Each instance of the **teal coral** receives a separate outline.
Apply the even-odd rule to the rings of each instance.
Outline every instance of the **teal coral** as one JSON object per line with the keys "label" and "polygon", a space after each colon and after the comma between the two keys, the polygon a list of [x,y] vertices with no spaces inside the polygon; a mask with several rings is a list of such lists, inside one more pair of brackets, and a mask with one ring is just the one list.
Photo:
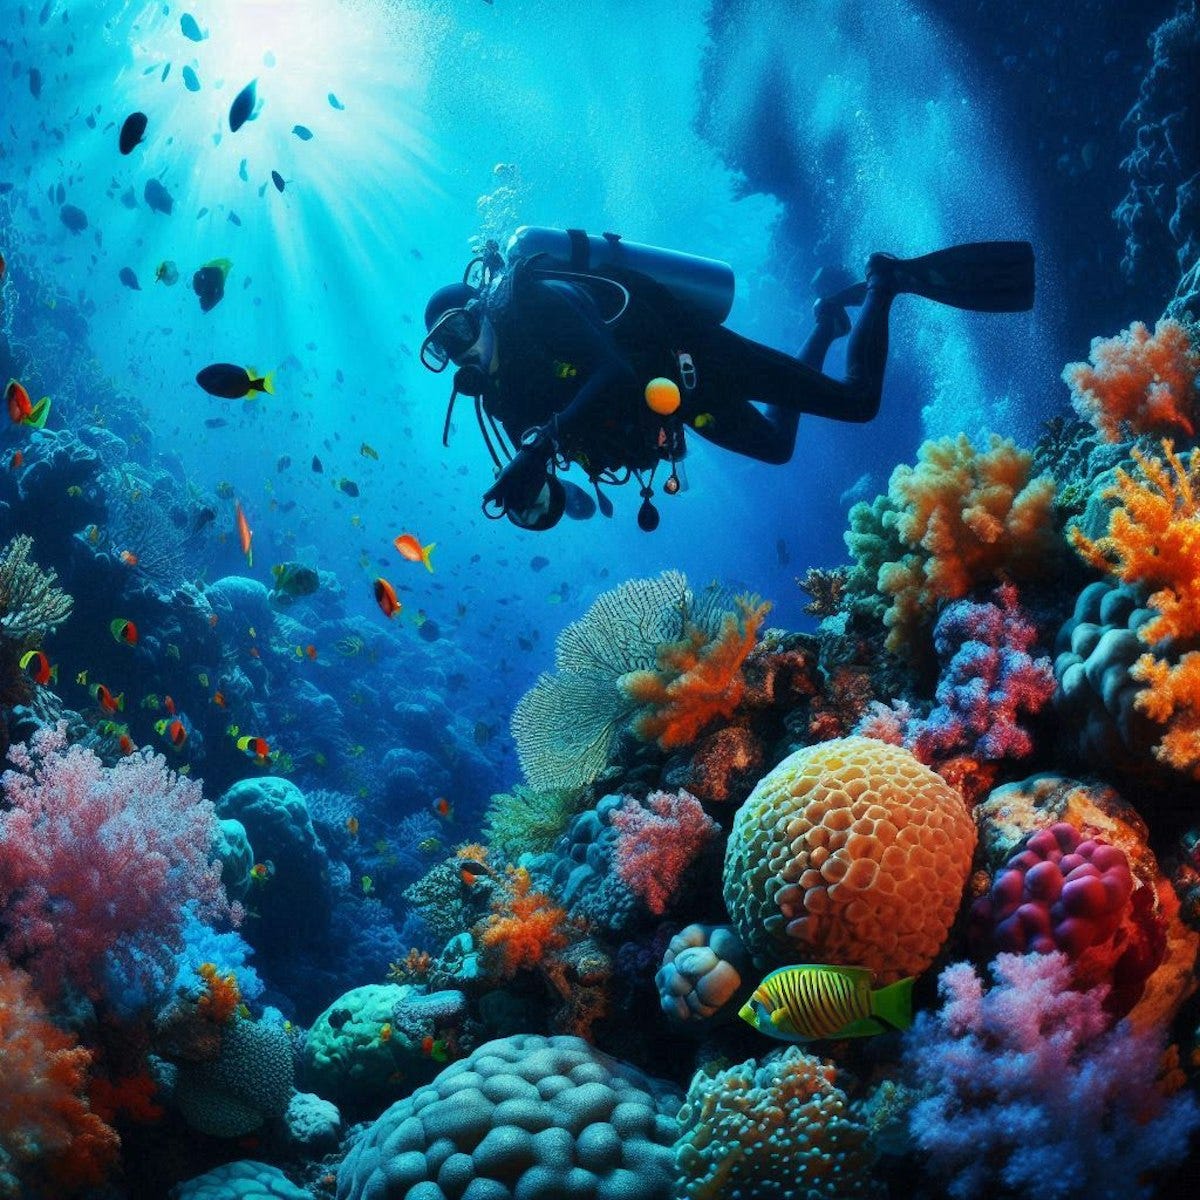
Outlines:
{"label": "teal coral", "polygon": [[295,1185],[275,1166],[252,1160],[240,1160],[224,1164],[175,1187],[170,1194],[172,1200],[311,1200],[311,1193]]}
{"label": "teal coral", "polygon": [[514,864],[522,853],[540,854],[550,850],[572,820],[584,807],[587,795],[580,789],[555,788],[538,790],[517,784],[509,792],[493,794],[485,818],[484,839],[496,857]]}
{"label": "teal coral", "polygon": [[695,1075],[679,1117],[682,1132],[675,1146],[679,1193],[683,1200],[720,1200],[724,1197],[752,1196],[757,1200],[788,1200],[791,1196],[812,1200],[866,1200],[883,1195],[882,1185],[870,1175],[874,1156],[866,1124],[853,1113],[845,1093],[837,1086],[834,1066],[793,1047],[769,1056],[759,1065],[753,1059],[723,1070],[702,1070]]}

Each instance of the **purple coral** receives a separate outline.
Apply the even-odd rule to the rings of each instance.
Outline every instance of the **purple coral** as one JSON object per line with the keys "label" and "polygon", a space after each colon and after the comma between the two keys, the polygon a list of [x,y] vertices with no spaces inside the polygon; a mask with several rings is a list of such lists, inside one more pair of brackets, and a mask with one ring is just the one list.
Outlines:
{"label": "purple coral", "polygon": [[931,1173],[947,1181],[949,1194],[959,1200],[1003,1192],[1049,1200],[1085,1195],[1094,1200],[1150,1196],[1149,1172],[1171,1167],[1186,1156],[1189,1136],[1200,1124],[1200,1112],[1190,1094],[1165,1098],[1155,1082],[1164,1041],[1156,1030],[1137,1032],[1124,1020],[1113,1028],[1103,1005],[1107,988],[1073,991],[1071,963],[1062,952],[1046,955],[999,955],[992,966],[996,984],[988,990],[969,963],[952,964],[940,974],[941,1010],[920,1016],[904,1040],[904,1067],[910,1082],[922,1095],[910,1114],[910,1132]]}
{"label": "purple coral", "polygon": [[965,753],[984,760],[1025,757],[1033,750],[1030,734],[1018,723],[1021,715],[1035,715],[1052,697],[1056,686],[1050,658],[1032,658],[1030,652],[1037,640],[1037,630],[1018,605],[1016,588],[1007,583],[996,590],[996,603],[954,602],[943,611],[934,630],[935,647],[943,662],[950,658],[936,691],[936,704],[928,717],[909,732],[913,751],[923,763],[952,754]]}

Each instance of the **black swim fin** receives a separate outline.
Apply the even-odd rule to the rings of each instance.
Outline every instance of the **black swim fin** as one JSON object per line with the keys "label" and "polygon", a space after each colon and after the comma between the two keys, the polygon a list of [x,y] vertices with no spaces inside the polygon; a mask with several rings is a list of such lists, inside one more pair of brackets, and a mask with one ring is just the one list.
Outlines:
{"label": "black swim fin", "polygon": [[912,259],[901,259],[885,254],[872,255],[868,263],[868,280],[882,275],[885,285],[899,293],[914,294],[961,309],[983,312],[1017,312],[1032,309],[1034,299],[1034,257],[1032,245],[1025,241],[989,241],[957,245]]}

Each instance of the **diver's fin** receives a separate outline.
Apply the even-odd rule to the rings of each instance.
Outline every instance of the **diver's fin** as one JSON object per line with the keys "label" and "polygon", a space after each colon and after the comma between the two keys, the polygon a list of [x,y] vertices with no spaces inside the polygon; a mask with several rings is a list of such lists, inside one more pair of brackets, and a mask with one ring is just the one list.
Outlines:
{"label": "diver's fin", "polygon": [[961,244],[912,259],[901,259],[885,254],[872,255],[868,263],[868,278],[882,276],[884,283],[896,292],[914,294],[961,309],[984,312],[1017,312],[1032,309],[1034,297],[1034,257],[1032,245],[1025,241],[990,241]]}
{"label": "diver's fin", "polygon": [[897,982],[874,991],[871,995],[871,1014],[892,1027],[899,1030],[908,1029],[912,1023],[912,990],[915,977],[908,977]]}

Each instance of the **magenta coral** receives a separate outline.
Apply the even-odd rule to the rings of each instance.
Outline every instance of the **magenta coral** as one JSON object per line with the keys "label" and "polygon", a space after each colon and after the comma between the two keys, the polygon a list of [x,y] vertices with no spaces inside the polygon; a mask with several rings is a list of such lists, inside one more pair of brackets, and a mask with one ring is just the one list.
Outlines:
{"label": "magenta coral", "polygon": [[677,890],[683,873],[718,831],[718,826],[703,810],[698,800],[685,790],[674,794],[659,791],[650,795],[643,806],[631,797],[610,815],[611,825],[618,830],[614,859],[618,876],[634,894],[642,898],[651,912],[661,916]]}
{"label": "magenta coral", "polygon": [[1071,964],[1064,954],[999,955],[992,966],[996,984],[988,990],[969,964],[953,963],[938,978],[944,1006],[936,1013],[921,1015],[905,1038],[904,1063],[908,1079],[922,1095],[910,1114],[910,1132],[931,1173],[947,1181],[950,1196],[961,1199],[1001,1194],[1059,1200],[1080,1196],[1139,1198],[1151,1195],[1150,1172],[1174,1165],[1186,1156],[1189,1136],[1200,1123],[1195,1100],[1185,1093],[1166,1100],[1155,1082],[1164,1041],[1156,1031],[1137,1032],[1125,1021],[1112,1028],[1103,1006],[1106,989],[1072,990]]}
{"label": "magenta coral", "polygon": [[106,959],[129,977],[169,966],[171,952],[179,948],[184,904],[194,900],[200,918],[216,918],[229,913],[220,878],[220,863],[210,859],[216,823],[212,805],[203,799],[199,785],[168,770],[162,757],[136,753],[107,768],[89,749],[67,744],[64,725],[35,734],[30,746],[17,745],[9,753],[18,770],[6,772],[3,783],[10,810],[0,813],[0,944],[10,959],[28,970],[42,996],[52,1001],[69,984],[95,999],[101,998]]}

